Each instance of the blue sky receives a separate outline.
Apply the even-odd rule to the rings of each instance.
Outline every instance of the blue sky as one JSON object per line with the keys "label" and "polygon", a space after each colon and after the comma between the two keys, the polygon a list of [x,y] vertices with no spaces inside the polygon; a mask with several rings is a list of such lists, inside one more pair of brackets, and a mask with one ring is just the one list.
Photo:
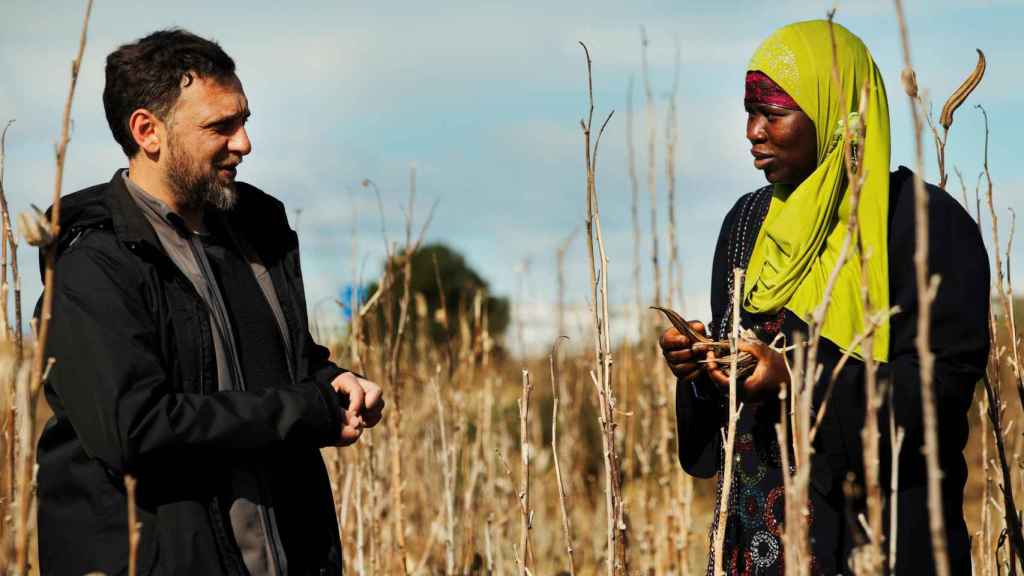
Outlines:
{"label": "blue sky", "polygon": [[[384,251],[376,197],[359,183],[370,177],[382,190],[388,235],[399,240],[410,165],[416,165],[419,219],[435,199],[439,206],[426,238],[455,246],[491,282],[493,291],[522,302],[528,341],[541,344],[552,338],[551,305],[555,300],[555,248],[584,218],[584,177],[579,120],[586,104],[584,63],[578,40],[591,47],[598,116],[616,110],[601,146],[598,186],[611,266],[609,276],[613,302],[628,303],[633,290],[630,194],[626,160],[626,94],[631,76],[637,78],[635,130],[641,181],[646,177],[646,125],[640,88],[641,26],[647,29],[651,79],[656,101],[658,202],[665,203],[665,106],[672,83],[676,42],[680,48],[678,194],[686,313],[705,318],[711,255],[721,218],[738,196],[763,184],[760,173],[753,169],[743,134],[742,81],[747,60],[758,43],[777,27],[793,21],[822,17],[833,2],[678,1],[496,2],[279,2],[211,3],[185,0],[157,3],[96,0],[73,116],[74,132],[66,167],[65,192],[106,180],[126,162],[108,131],[102,109],[103,59],[113,48],[158,28],[181,26],[216,40],[234,57],[254,114],[249,125],[254,148],[238,175],[302,211],[298,221],[309,302],[326,318],[336,314],[329,300],[359,267],[367,279],[375,274]],[[947,151],[947,164],[962,169],[972,195],[981,164],[983,127],[977,102],[987,107],[991,120],[990,162],[1001,223],[1006,224],[1011,206],[1024,216],[1024,173],[1017,169],[1024,104],[1019,26],[1024,20],[1024,0],[906,0],[913,55],[920,85],[940,104],[974,66],[976,47],[985,50],[989,65],[985,80],[957,114]],[[85,2],[5,0],[0,15],[0,121],[16,118],[7,138],[5,185],[14,211],[48,203],[53,187],[53,149]],[[886,79],[892,119],[893,165],[914,165],[909,110],[898,81],[902,64],[897,25],[890,1],[839,2],[837,20],[865,39]],[[588,273],[583,241],[578,236],[567,257],[568,300],[584,310]],[[641,188],[643,287],[649,294],[649,195]],[[39,293],[33,251],[22,249],[27,310]],[[665,205],[661,205],[661,258],[667,262]],[[926,157],[926,178],[938,180],[930,147]],[[1016,242],[1015,261],[1024,259],[1024,244]],[[951,170],[951,192],[961,195]]]}

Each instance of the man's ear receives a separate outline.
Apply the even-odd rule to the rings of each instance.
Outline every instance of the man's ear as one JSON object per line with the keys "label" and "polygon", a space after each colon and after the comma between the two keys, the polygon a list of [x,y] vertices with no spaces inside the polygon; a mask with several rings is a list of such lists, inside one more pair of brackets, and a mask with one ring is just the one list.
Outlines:
{"label": "man's ear", "polygon": [[136,143],[143,152],[151,155],[158,154],[161,150],[163,137],[165,132],[163,123],[151,111],[141,108],[134,111],[129,119],[129,130]]}

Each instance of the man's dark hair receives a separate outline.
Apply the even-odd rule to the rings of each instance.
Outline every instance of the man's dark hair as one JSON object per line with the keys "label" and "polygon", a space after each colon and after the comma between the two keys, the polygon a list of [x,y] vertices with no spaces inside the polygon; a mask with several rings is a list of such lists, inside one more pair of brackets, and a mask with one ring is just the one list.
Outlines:
{"label": "man's dark hair", "polygon": [[187,85],[196,77],[207,79],[226,80],[234,75],[235,63],[218,44],[181,29],[174,28],[155,32],[133,43],[123,45],[109,55],[106,62],[106,81],[103,100],[107,120],[114,137],[128,157],[132,157],[140,150],[129,130],[129,118],[136,109],[145,108],[164,121],[179,97],[183,83]]}

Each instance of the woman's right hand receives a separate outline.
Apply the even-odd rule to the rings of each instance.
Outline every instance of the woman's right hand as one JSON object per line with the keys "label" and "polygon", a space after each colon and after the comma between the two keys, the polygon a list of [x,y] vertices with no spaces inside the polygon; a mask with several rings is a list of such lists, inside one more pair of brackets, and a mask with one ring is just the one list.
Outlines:
{"label": "woman's right hand", "polygon": [[[704,365],[697,362],[705,358],[707,352],[691,350],[695,342],[685,335],[681,334],[675,327],[670,327],[660,336],[659,343],[666,362],[669,368],[678,379],[685,381],[690,381],[696,378],[704,369]],[[697,333],[706,334],[705,326],[700,322],[689,322],[690,327]]]}

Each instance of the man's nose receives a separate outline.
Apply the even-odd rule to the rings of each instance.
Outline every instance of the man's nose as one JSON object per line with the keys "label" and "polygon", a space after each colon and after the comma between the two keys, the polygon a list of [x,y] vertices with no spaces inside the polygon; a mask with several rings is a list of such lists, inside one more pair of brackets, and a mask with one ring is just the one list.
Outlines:
{"label": "man's nose", "polygon": [[249,138],[246,130],[244,126],[241,126],[231,137],[228,143],[229,151],[236,153],[242,156],[248,155],[252,149],[252,144]]}

